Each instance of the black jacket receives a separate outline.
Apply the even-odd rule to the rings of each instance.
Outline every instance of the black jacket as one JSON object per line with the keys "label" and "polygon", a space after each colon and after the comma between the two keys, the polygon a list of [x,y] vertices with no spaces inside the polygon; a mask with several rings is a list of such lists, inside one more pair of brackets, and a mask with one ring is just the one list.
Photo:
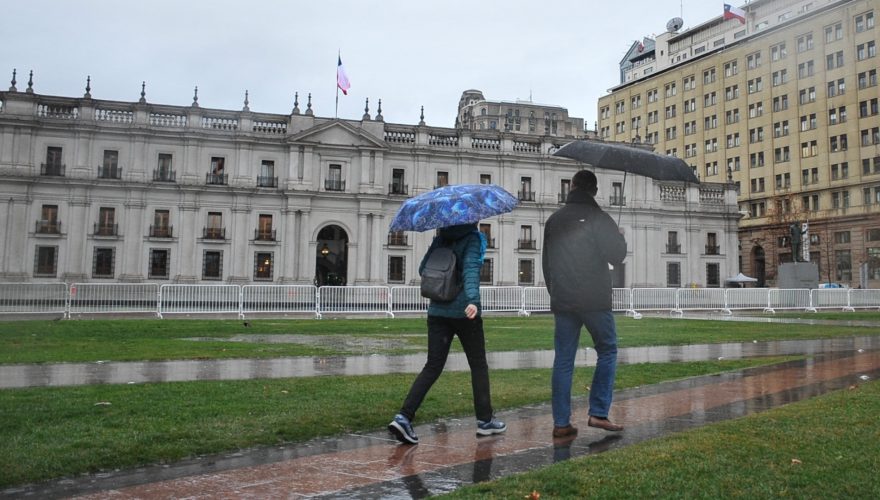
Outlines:
{"label": "black jacket", "polygon": [[555,312],[598,311],[612,310],[612,294],[611,275],[608,265],[619,266],[626,256],[627,248],[626,242],[612,218],[600,208],[593,197],[586,190],[578,189],[570,192],[565,205],[550,216],[545,225],[542,261],[544,279],[551,298],[551,310]]}

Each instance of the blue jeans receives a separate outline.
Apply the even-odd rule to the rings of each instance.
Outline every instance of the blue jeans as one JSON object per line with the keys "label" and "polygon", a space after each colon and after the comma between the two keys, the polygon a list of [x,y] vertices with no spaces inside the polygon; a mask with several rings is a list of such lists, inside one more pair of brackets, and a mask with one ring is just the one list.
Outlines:
{"label": "blue jeans", "polygon": [[609,311],[593,311],[589,312],[555,312],[555,355],[552,376],[552,411],[555,426],[570,426],[571,408],[571,392],[575,358],[578,350],[581,327],[585,326],[592,338],[598,358],[591,386],[589,400],[589,415],[607,419],[611,404],[617,361],[617,339],[614,315]]}
{"label": "blue jeans", "polygon": [[429,315],[427,319],[428,331],[428,350],[427,361],[422,370],[413,383],[400,411],[405,416],[412,421],[427,393],[442,373],[454,337],[458,336],[470,367],[474,409],[477,419],[485,421],[491,420],[493,415],[490,392],[489,373],[486,353],[482,318],[478,316],[472,320],[465,318],[451,318]]}

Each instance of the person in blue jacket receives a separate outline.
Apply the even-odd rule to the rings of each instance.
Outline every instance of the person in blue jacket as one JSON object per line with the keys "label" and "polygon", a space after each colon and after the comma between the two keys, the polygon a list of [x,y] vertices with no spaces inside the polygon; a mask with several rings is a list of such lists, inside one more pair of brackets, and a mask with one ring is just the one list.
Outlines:
{"label": "person in blue jacket", "polygon": [[476,224],[464,224],[442,228],[438,232],[420,265],[420,274],[431,251],[438,246],[451,242],[462,276],[462,289],[453,301],[443,302],[431,300],[427,311],[428,351],[426,364],[413,383],[400,411],[388,426],[389,431],[401,442],[407,444],[417,444],[419,440],[412,427],[412,422],[427,393],[443,371],[454,336],[458,336],[470,366],[474,408],[477,420],[477,435],[484,436],[506,432],[506,424],[495,417],[491,403],[490,386],[480,302],[480,272],[486,243]]}

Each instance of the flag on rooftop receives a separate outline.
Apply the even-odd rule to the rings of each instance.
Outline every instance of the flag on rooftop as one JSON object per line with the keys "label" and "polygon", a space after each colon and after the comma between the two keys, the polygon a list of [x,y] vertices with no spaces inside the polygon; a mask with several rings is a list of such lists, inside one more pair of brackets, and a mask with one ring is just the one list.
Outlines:
{"label": "flag on rooftop", "polygon": [[746,12],[741,9],[725,3],[724,8],[723,19],[727,20],[734,19],[738,19],[742,24],[746,24]]}
{"label": "flag on rooftop", "polygon": [[347,95],[347,92],[350,87],[350,83],[344,69],[343,65],[341,61],[341,55],[338,59],[337,72],[337,84],[338,88],[342,91],[344,95]]}

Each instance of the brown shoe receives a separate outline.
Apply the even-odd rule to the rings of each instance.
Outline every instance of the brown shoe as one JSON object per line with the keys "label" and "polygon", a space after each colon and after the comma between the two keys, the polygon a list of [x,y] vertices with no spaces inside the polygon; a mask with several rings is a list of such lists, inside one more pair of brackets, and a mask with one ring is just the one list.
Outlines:
{"label": "brown shoe", "polygon": [[570,425],[560,427],[555,425],[552,434],[554,438],[559,438],[577,435],[578,429],[569,424]]}
{"label": "brown shoe", "polygon": [[590,416],[588,420],[588,426],[593,427],[600,428],[606,430],[606,431],[619,432],[624,430],[624,427],[620,425],[612,423],[611,421],[606,418],[602,418],[594,416]]}

